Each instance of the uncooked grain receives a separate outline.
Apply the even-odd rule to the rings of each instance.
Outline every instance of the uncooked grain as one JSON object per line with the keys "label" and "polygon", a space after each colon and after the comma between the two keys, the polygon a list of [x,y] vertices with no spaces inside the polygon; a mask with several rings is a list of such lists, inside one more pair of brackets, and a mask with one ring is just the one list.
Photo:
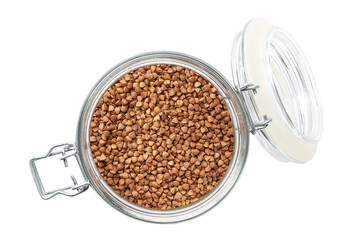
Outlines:
{"label": "uncooked grain", "polygon": [[169,209],[187,205],[196,201],[201,198],[214,188],[224,175],[232,159],[234,138],[232,124],[228,110],[220,94],[214,86],[195,72],[180,66],[166,65],[154,65],[143,67],[133,71],[121,78],[106,91],[100,100],[93,115],[90,128],[90,143],[94,161],[101,175],[114,191],[129,201],[148,208]]}

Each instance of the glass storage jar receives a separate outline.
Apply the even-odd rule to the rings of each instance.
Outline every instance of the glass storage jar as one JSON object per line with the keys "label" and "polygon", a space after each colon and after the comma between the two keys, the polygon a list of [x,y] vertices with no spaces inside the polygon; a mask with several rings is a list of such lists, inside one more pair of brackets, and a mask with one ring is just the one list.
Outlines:
{"label": "glass storage jar", "polygon": [[[68,143],[57,145],[51,148],[47,155],[37,158],[31,159],[30,166],[38,191],[43,199],[48,199],[58,194],[74,196],[86,190],[91,186],[108,204],[125,214],[138,219],[158,223],[183,221],[198,216],[211,208],[221,201],[233,187],[241,173],[247,157],[249,142],[249,132],[255,134],[266,150],[276,158],[283,161],[305,162],[313,158],[322,130],[322,112],[315,84],[308,65],[301,51],[297,45],[287,33],[262,19],[254,19],[247,24],[242,32],[236,36],[232,49],[232,67],[234,87],[213,67],[199,59],[185,54],[173,52],[152,52],[133,57],[119,64],[107,72],[98,82],[90,92],[82,108],[77,128],[76,143]],[[98,102],[107,89],[123,76],[128,73],[141,67],[156,64],[168,64],[181,66],[193,70],[214,85],[224,99],[232,120],[235,140],[233,156],[225,175],[209,193],[192,204],[177,208],[164,210],[146,208],[130,202],[122,197],[112,189],[101,176],[92,157],[89,139],[89,135],[91,119]],[[60,159],[64,161],[65,167],[68,167],[68,159],[74,157],[79,166],[82,176],[81,183],[71,174],[73,185],[46,192],[36,166],[36,161],[47,158],[54,155],[60,155]]]}

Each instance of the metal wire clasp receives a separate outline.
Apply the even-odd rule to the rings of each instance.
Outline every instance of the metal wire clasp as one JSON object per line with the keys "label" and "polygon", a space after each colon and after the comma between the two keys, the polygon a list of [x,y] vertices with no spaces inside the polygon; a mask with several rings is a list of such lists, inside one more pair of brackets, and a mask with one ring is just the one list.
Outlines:
{"label": "metal wire clasp", "polygon": [[261,130],[266,128],[272,120],[271,118],[270,118],[266,115],[263,116],[263,120],[262,120],[258,122],[254,122],[251,116],[250,110],[248,108],[245,104],[246,104],[246,100],[247,96],[244,95],[244,92],[249,92],[253,94],[257,94],[257,89],[260,87],[251,83],[248,83],[244,85],[239,87],[236,87],[236,90],[241,98],[243,102],[245,107],[244,108],[247,114],[248,121],[250,126],[250,132],[255,135],[256,131]]}
{"label": "metal wire clasp", "polygon": [[[87,190],[89,186],[89,182],[87,181],[84,173],[80,165],[78,157],[76,148],[74,143],[66,143],[62,144],[56,145],[51,148],[45,156],[40,157],[31,159],[29,163],[32,174],[39,193],[41,197],[45,200],[49,199],[53,197],[58,194],[69,196],[74,196],[79,194]],[[75,157],[80,168],[82,174],[84,178],[84,182],[78,183],[73,173],[70,175],[73,185],[64,187],[50,191],[45,191],[44,187],[38,172],[35,162],[39,160],[45,159],[56,155],[61,155],[59,159],[63,161],[66,168],[69,167],[68,158]]]}

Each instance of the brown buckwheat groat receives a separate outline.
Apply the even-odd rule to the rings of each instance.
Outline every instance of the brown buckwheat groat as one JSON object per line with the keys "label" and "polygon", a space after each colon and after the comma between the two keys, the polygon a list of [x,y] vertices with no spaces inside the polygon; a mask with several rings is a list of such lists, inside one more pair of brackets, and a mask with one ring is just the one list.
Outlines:
{"label": "brown buckwheat groat", "polygon": [[106,91],[100,100],[93,114],[90,131],[90,143],[94,160],[102,177],[111,187],[116,192],[131,202],[145,207],[161,209],[168,209],[183,206],[194,202],[202,197],[215,187],[226,171],[232,157],[234,143],[232,124],[227,108],[222,98],[213,85],[196,73],[190,70],[179,66],[165,65],[153,65],[141,68],[131,72],[120,79]]}

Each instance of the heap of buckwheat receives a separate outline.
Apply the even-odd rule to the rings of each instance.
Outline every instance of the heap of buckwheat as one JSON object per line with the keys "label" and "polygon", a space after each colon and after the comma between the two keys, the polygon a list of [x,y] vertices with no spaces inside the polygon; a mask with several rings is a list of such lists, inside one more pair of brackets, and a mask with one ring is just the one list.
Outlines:
{"label": "heap of buckwheat", "polygon": [[183,67],[170,65],[154,65],[140,68],[127,74],[110,87],[99,101],[92,118],[90,133],[90,142],[94,160],[101,175],[114,191],[131,202],[150,208],[167,209],[183,206],[194,202],[202,197],[215,187],[226,171],[232,157],[234,141],[232,123],[224,101],[213,85],[196,73]]}

